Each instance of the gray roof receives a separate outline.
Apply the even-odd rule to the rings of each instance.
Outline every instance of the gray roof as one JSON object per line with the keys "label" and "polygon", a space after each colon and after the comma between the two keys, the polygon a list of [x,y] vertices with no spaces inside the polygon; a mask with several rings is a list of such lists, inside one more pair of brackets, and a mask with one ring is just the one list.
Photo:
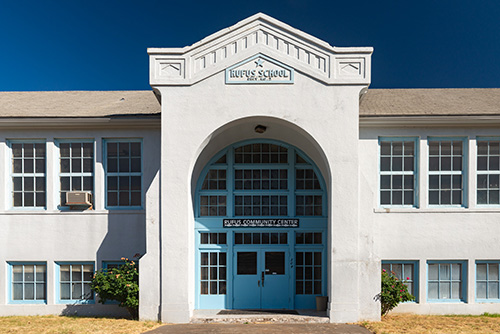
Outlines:
{"label": "gray roof", "polygon": [[[151,116],[160,114],[161,108],[159,103],[152,91],[53,91],[49,92],[0,92],[0,117],[6,118],[41,117],[96,117],[131,116]],[[500,115],[500,88],[491,89],[370,89],[363,96],[360,103],[360,117],[377,116],[461,116]]]}
{"label": "gray roof", "polygon": [[152,91],[51,91],[47,92],[0,92],[0,117],[101,117],[124,116],[144,116],[159,115],[161,110],[160,104]]}
{"label": "gray roof", "polygon": [[360,116],[446,116],[444,115],[458,116],[500,115],[500,88],[489,88],[487,89],[368,89],[367,93],[362,97],[360,105]]}

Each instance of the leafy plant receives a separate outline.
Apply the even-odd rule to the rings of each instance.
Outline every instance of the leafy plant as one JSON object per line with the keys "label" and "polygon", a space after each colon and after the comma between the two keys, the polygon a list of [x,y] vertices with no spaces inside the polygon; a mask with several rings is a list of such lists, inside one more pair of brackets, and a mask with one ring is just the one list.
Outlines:
{"label": "leafy plant", "polygon": [[104,304],[107,300],[114,300],[119,302],[119,306],[124,307],[127,309],[133,319],[138,319],[139,294],[138,273],[137,263],[127,258],[122,258],[123,263],[116,268],[102,269],[96,272],[91,282],[90,287],[99,297],[99,302]]}
{"label": "leafy plant", "polygon": [[404,285],[405,281],[398,279],[394,273],[390,273],[383,269],[382,272],[382,277],[381,292],[375,296],[375,300],[380,301],[381,303],[381,315],[384,316],[390,311],[396,307],[399,303],[403,302],[412,301],[416,298],[408,292],[408,288],[405,284]]}

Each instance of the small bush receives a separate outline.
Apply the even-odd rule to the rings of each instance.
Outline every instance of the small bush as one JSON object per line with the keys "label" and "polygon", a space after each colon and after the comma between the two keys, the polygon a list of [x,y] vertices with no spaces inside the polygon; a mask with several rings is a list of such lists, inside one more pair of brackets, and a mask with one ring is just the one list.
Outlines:
{"label": "small bush", "polygon": [[388,273],[385,269],[382,272],[382,277],[381,292],[375,296],[375,300],[380,301],[381,303],[381,315],[384,316],[390,311],[396,307],[399,303],[404,302],[411,301],[415,300],[415,297],[409,293],[404,281],[397,278],[394,273]]}
{"label": "small bush", "polygon": [[99,297],[99,302],[104,304],[107,300],[114,300],[119,302],[119,306],[124,307],[128,310],[133,319],[138,319],[139,291],[137,263],[126,258],[122,258],[123,264],[116,268],[106,269],[102,269],[96,272],[91,282],[91,288]]}

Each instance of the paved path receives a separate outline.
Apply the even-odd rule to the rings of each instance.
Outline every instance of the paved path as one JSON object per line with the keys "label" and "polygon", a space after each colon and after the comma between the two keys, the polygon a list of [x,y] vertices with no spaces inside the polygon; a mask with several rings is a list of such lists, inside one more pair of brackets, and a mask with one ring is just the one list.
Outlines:
{"label": "paved path", "polygon": [[170,325],[166,325],[146,333],[151,334],[164,334],[219,333],[223,334],[234,333],[242,334],[249,333],[255,334],[268,333],[278,334],[283,333],[290,334],[307,333],[322,334],[326,333],[337,334],[371,334],[371,332],[364,328],[356,325],[338,324],[291,324],[281,323],[279,324],[192,324]]}

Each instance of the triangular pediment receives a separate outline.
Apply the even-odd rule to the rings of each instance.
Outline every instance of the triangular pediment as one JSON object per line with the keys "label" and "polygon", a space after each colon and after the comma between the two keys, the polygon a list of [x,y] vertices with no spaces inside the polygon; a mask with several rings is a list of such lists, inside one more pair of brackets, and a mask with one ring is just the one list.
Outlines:
{"label": "triangular pediment", "polygon": [[150,80],[152,86],[159,85],[191,85],[259,54],[280,63],[306,75],[328,84],[354,83],[369,84],[370,78],[370,59],[373,48],[342,48],[334,47],[325,42],[264,14],[259,13],[244,20],[229,28],[224,29],[207,37],[193,45],[182,48],[159,48],[147,49],[150,55],[151,67]]}

